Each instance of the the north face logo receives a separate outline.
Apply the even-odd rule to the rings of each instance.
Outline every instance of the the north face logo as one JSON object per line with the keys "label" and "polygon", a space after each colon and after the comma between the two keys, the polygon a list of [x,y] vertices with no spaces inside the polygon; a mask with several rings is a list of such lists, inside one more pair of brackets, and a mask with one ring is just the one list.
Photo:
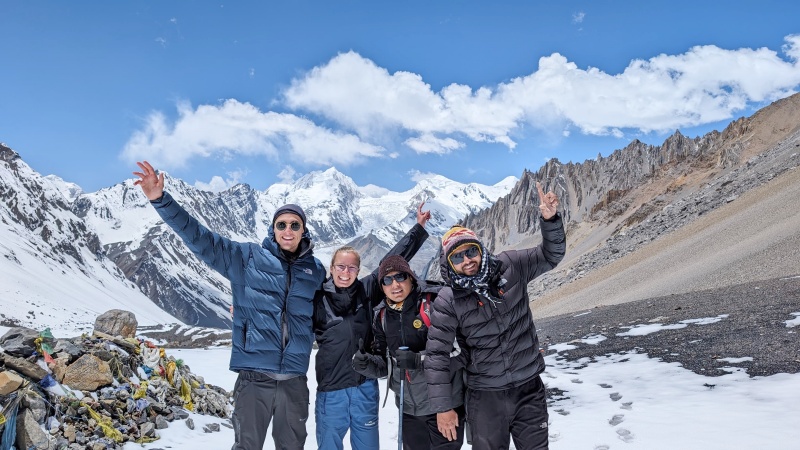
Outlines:
{"label": "the north face logo", "polygon": [[540,424],[539,428],[543,429],[548,428],[548,423],[546,422],[542,422],[544,423]]}
{"label": "the north face logo", "polygon": [[305,271],[303,272],[309,275],[312,275],[313,273],[313,272],[310,268],[306,268],[302,271]]}

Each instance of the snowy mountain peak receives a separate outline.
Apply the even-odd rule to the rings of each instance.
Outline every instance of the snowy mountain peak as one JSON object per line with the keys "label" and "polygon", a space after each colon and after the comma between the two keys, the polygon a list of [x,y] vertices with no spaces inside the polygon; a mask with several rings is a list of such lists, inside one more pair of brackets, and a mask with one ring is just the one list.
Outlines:
{"label": "snowy mountain peak", "polygon": [[[1,211],[0,233],[10,237],[2,242],[18,242],[17,246],[0,245],[1,263],[15,265],[6,273],[30,272],[39,275],[61,270],[71,282],[51,284],[53,288],[71,283],[76,296],[85,288],[103,292],[114,290],[113,296],[136,306],[144,299],[152,310],[161,311],[162,315],[148,313],[147,318],[163,317],[164,322],[175,322],[177,318],[185,323],[223,328],[229,325],[230,286],[227,280],[197,259],[180,239],[161,220],[132,178],[92,193],[81,192],[80,188],[55,176],[42,177],[25,164],[16,152],[7,147],[0,147],[0,200],[7,204]],[[245,184],[239,184],[218,193],[203,191],[165,172],[165,189],[191,214],[212,231],[238,242],[261,242],[268,233],[274,211],[283,204],[294,203],[302,206],[306,213],[308,226],[315,243],[314,253],[326,266],[334,250],[343,245],[355,245],[361,253],[363,270],[371,271],[384,254],[416,221],[416,208],[424,200],[433,217],[426,227],[432,237],[412,262],[412,267],[419,271],[438,248],[438,238],[448,227],[468,214],[490,206],[495,199],[510,190],[510,178],[494,186],[458,183],[436,174],[420,176],[417,185],[404,192],[395,192],[376,186],[358,187],[350,177],[331,167],[323,171],[310,172],[292,183],[276,184],[263,191],[258,191]],[[29,297],[31,288],[5,283],[18,291],[20,300]],[[66,308],[61,296],[53,294],[52,299]],[[107,301],[100,301],[92,308],[105,308]]]}
{"label": "snowy mountain peak", "polygon": [[68,182],[57,176],[52,174],[44,177],[43,178],[46,182],[51,184],[53,188],[60,192],[65,199],[66,202],[71,204],[83,191],[81,187],[74,183]]}

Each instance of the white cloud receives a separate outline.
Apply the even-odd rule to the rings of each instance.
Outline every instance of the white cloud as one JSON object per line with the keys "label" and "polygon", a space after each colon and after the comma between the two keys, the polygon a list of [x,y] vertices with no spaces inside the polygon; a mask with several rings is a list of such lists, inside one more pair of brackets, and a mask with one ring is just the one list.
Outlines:
{"label": "white cloud", "polygon": [[293,167],[289,166],[285,166],[277,176],[277,177],[281,182],[289,184],[294,182],[297,177],[297,172]]}
{"label": "white cloud", "polygon": [[178,116],[174,123],[170,123],[162,112],[153,112],[147,118],[143,129],[135,132],[126,144],[122,153],[123,158],[132,161],[147,160],[163,168],[183,167],[190,159],[212,157],[225,158],[235,155],[262,155],[279,161],[285,158],[294,163],[316,166],[335,165],[347,166],[358,163],[367,158],[384,156],[384,148],[363,141],[356,136],[335,131],[318,126],[309,120],[294,115],[260,111],[252,105],[234,100],[228,100],[219,105],[202,105],[194,109],[187,103],[178,103]]}
{"label": "white cloud", "polygon": [[392,130],[413,135],[404,142],[415,151],[443,153],[461,148],[458,139],[465,137],[474,141],[502,143],[512,149],[516,144],[512,137],[523,127],[537,129],[561,136],[566,128],[573,127],[585,134],[623,136],[623,130],[638,132],[666,131],[729,119],[752,103],[771,101],[792,94],[800,84],[800,35],[787,36],[783,50],[786,59],[768,48],[727,50],[712,45],[694,47],[679,55],[659,55],[647,60],[633,60],[622,73],[610,74],[593,67],[582,69],[558,53],[541,58],[535,72],[492,87],[473,88],[453,83],[435,93],[419,74],[400,71],[392,73],[354,52],[340,54],[295,80],[284,93],[284,103],[290,107],[316,113],[354,131],[367,140]]}
{"label": "white cloud", "polygon": [[225,190],[240,183],[241,179],[247,174],[247,170],[242,170],[238,171],[227,172],[228,179],[225,179],[220,176],[213,176],[211,180],[207,183],[197,180],[195,181],[194,186],[201,190],[213,192],[220,192]]}
{"label": "white cloud", "polygon": [[400,148],[384,149],[381,143],[398,141],[417,153],[446,154],[466,147],[466,141],[500,143],[514,150],[517,140],[529,133],[542,132],[551,139],[562,139],[576,131],[584,134],[623,137],[627,134],[662,132],[726,120],[750,107],[790,95],[800,86],[800,35],[787,36],[781,54],[767,48],[726,50],[713,45],[693,47],[683,54],[655,56],[647,60],[634,60],[620,73],[612,74],[593,67],[581,68],[558,53],[540,58],[538,68],[534,72],[494,86],[471,87],[453,83],[435,93],[419,74],[402,71],[392,73],[354,52],[342,53],[293,81],[276,104],[318,115],[337,129],[326,128],[298,115],[259,110],[250,104],[231,99],[216,105],[191,106],[181,102],[173,124],[161,112],[150,113],[143,128],[134,134],[126,144],[122,155],[130,161],[147,159],[166,169],[180,167],[192,158],[224,158],[236,155],[263,155],[279,163],[306,166],[353,165],[374,157],[398,158]]}
{"label": "white cloud", "polygon": [[424,134],[415,138],[410,138],[405,141],[405,144],[420,154],[425,153],[447,154],[454,150],[464,147],[463,143],[451,138],[440,139],[430,134]]}
{"label": "white cloud", "polygon": [[441,176],[431,172],[422,172],[418,170],[411,170],[407,173],[409,173],[411,181],[415,183],[419,183],[422,181]]}
{"label": "white cloud", "polygon": [[786,44],[782,47],[782,51],[790,58],[796,62],[800,61],[800,34],[796,34],[785,37]]}
{"label": "white cloud", "polygon": [[[523,109],[528,122],[535,126],[539,123],[547,123],[556,118],[562,118],[578,127],[583,133],[600,135],[609,134],[620,135],[620,129],[631,128],[644,132],[673,130],[680,127],[693,126],[731,118],[733,114],[744,109],[749,102],[771,101],[788,95],[800,84],[800,65],[783,60],[774,52],[766,48],[758,49],[725,50],[715,46],[698,46],[681,55],[660,55],[647,60],[633,60],[621,74],[609,75],[595,68],[582,70],[559,54],[541,58],[538,71],[531,75],[513,80],[509,84],[500,86],[501,97]],[[785,52],[789,54],[797,49],[799,42],[794,40]]]}
{"label": "white cloud", "polygon": [[236,184],[235,182],[231,184],[230,180],[225,180],[219,176],[213,176],[211,180],[207,183],[200,181],[195,181],[194,186],[200,190],[214,192],[218,192],[223,191]]}
{"label": "white cloud", "polygon": [[577,24],[582,23],[585,17],[585,13],[584,12],[580,12],[573,14],[572,20],[574,24]]}
{"label": "white cloud", "polygon": [[337,55],[325,65],[313,69],[300,79],[295,79],[284,93],[284,100],[289,107],[314,112],[353,130],[366,139],[397,129],[421,135],[434,133],[463,134],[475,141],[500,142],[511,147],[515,145],[508,136],[508,132],[516,127],[521,111],[495,99],[491,90],[482,88],[473,92],[469,86],[453,84],[444,88],[440,93],[434,93],[420,75],[399,71],[393,74],[354,52],[350,52]]}

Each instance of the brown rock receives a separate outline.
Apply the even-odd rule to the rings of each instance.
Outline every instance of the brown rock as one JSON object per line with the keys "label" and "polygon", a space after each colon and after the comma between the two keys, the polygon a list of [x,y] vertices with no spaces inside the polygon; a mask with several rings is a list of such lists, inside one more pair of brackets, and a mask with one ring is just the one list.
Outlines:
{"label": "brown rock", "polygon": [[20,376],[13,372],[5,371],[0,372],[0,395],[6,395],[18,389],[22,384],[24,380]]}
{"label": "brown rock", "polygon": [[36,364],[30,362],[22,358],[18,358],[7,354],[0,353],[0,362],[4,363],[6,367],[14,370],[31,379],[36,382],[40,381],[47,375],[47,371],[46,371]]}
{"label": "brown rock", "polygon": [[53,373],[54,379],[60,383],[62,383],[65,375],[70,356],[66,355],[62,357],[55,358],[53,362],[48,364],[48,366]]}
{"label": "brown rock", "polygon": [[138,324],[135,315],[131,312],[117,309],[113,309],[106,312],[97,317],[95,323],[94,330],[113,336],[120,336],[124,338],[131,338],[135,337],[136,331]]}
{"label": "brown rock", "polygon": [[63,383],[73,389],[94,391],[113,382],[113,378],[109,364],[89,354],[85,354],[67,367],[66,372],[63,379]]}

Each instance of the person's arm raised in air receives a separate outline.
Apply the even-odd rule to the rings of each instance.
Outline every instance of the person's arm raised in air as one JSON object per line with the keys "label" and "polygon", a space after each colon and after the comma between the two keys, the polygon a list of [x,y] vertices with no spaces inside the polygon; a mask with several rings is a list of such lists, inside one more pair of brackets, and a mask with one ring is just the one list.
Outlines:
{"label": "person's arm raised in air", "polygon": [[148,161],[137,162],[140,170],[132,173],[140,178],[134,182],[134,186],[139,186],[164,222],[170,226],[196,256],[228,279],[235,280],[243,276],[244,265],[249,255],[248,246],[233,241],[209,230],[201,224],[173,199],[170,194],[164,191],[164,174],[156,171]]}
{"label": "person's arm raised in air", "polygon": [[[417,222],[386,254],[381,261],[389,256],[396,255],[402,256],[406,261],[410,261],[425,242],[429,236],[424,227],[431,217],[431,210],[423,211],[424,201],[418,205],[416,214]],[[367,296],[372,307],[376,306],[385,297],[378,278],[379,264],[373,272],[361,279]]]}
{"label": "person's arm raised in air", "polygon": [[519,250],[513,250],[504,252],[521,273],[520,278],[528,283],[540,275],[554,268],[564,257],[566,250],[566,239],[562,220],[557,211],[559,203],[558,197],[552,191],[544,193],[541,183],[537,182],[538,195],[540,203],[539,208],[541,216],[540,221],[540,227],[542,235],[542,243],[535,247]]}

